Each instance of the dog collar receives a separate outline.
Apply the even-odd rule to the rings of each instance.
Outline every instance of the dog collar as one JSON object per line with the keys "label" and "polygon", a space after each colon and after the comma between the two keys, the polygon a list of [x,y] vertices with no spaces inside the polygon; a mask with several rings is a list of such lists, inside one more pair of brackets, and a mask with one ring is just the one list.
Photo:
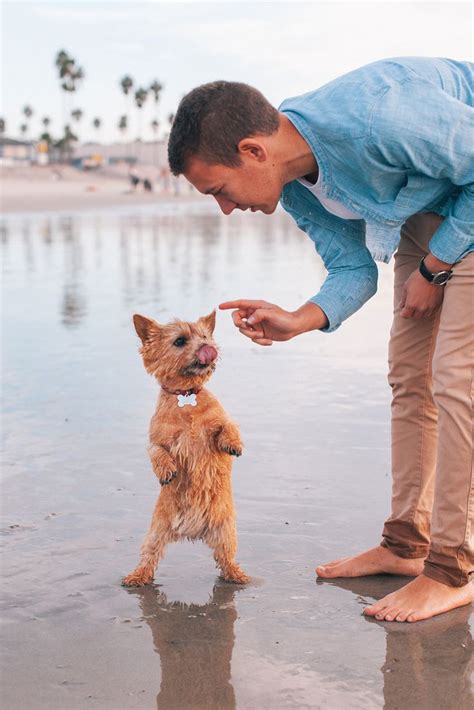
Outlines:
{"label": "dog collar", "polygon": [[177,396],[177,402],[179,407],[182,407],[186,405],[195,406],[197,405],[197,400],[196,396],[201,390],[201,388],[193,388],[186,390],[171,390],[161,385],[161,388],[169,394],[173,394]]}

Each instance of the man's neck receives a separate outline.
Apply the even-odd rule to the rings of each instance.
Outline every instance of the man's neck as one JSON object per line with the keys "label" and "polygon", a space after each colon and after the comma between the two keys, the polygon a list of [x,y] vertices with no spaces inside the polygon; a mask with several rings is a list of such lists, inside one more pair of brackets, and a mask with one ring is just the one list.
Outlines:
{"label": "man's neck", "polygon": [[288,118],[280,112],[279,142],[281,157],[282,173],[285,184],[299,178],[305,177],[309,182],[316,183],[318,178],[318,166],[314,155],[310,147]]}

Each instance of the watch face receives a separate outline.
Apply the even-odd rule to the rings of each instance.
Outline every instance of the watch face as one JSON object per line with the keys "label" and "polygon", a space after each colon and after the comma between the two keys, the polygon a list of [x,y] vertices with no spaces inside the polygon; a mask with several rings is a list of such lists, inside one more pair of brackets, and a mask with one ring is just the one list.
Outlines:
{"label": "watch face", "polygon": [[432,283],[433,283],[437,285],[444,285],[449,279],[451,275],[451,271],[442,271],[433,275],[433,278]]}

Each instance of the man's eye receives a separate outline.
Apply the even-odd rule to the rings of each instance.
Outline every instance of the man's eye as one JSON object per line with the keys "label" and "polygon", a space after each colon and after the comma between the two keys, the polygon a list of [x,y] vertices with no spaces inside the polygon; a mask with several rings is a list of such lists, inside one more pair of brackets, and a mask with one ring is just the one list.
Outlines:
{"label": "man's eye", "polygon": [[184,337],[178,337],[174,342],[173,344],[178,347],[183,347],[186,343],[186,338]]}

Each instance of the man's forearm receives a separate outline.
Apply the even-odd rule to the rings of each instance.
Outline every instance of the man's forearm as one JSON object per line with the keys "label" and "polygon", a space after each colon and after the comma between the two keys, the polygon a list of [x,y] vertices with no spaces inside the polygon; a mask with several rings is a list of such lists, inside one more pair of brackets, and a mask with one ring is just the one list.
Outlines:
{"label": "man's forearm", "polygon": [[316,304],[311,302],[310,302],[308,302],[292,313],[295,317],[295,336],[307,332],[328,327],[329,322],[323,310]]}

